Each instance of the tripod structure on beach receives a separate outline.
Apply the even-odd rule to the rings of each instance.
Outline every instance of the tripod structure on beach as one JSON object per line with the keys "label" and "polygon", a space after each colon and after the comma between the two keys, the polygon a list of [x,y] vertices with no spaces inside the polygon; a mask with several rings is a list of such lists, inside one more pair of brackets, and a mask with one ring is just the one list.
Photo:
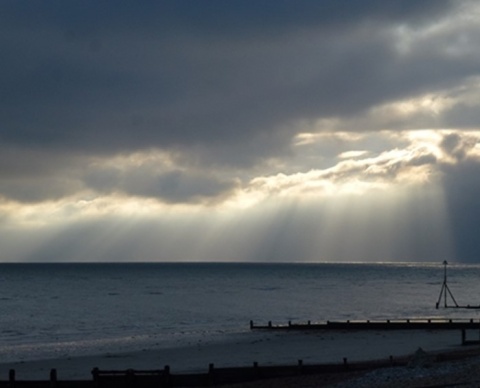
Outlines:
{"label": "tripod structure on beach", "polygon": [[[448,286],[447,281],[447,267],[448,263],[449,262],[445,261],[443,262],[444,268],[444,279],[438,300],[436,304],[436,309],[438,309],[441,301],[443,295],[444,303],[444,308],[461,308],[464,306],[459,306],[454,297]],[[449,295],[453,302],[454,302],[455,306],[448,306],[447,303],[447,294]]]}

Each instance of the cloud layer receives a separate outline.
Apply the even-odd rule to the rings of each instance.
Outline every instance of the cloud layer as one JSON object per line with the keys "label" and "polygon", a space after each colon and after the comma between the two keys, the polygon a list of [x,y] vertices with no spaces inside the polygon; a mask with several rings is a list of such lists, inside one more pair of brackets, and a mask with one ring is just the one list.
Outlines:
{"label": "cloud layer", "polygon": [[[2,260],[184,260],[422,260],[453,259],[477,262],[480,252],[476,237],[479,152],[480,49],[480,7],[474,1],[366,1],[359,3],[324,0],[317,2],[191,1],[173,2],[115,2],[73,1],[68,3],[7,1],[0,6],[2,63],[0,78],[0,227],[4,234]],[[25,232],[31,237],[28,244],[20,243]]]}

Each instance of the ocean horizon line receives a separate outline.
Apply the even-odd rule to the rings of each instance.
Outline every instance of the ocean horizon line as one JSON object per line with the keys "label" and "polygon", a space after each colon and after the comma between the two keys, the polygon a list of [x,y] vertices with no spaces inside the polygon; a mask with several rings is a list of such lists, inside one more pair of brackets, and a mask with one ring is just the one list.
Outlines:
{"label": "ocean horizon line", "polygon": [[[0,261],[0,265],[8,265],[12,264],[27,265],[50,265],[54,264],[65,265],[93,265],[97,264],[101,265],[105,265],[109,264],[114,265],[136,265],[134,264],[143,265],[201,265],[249,265],[253,266],[276,265],[336,265],[340,266],[345,265],[371,266],[374,265],[397,266],[416,266],[420,267],[443,266],[444,260],[432,261],[348,261],[231,261],[227,260],[197,261],[192,260],[178,261],[133,260],[123,261],[88,260],[82,261],[67,261],[54,260],[50,261]],[[448,266],[458,266],[479,267],[480,263],[476,263],[449,261]]]}

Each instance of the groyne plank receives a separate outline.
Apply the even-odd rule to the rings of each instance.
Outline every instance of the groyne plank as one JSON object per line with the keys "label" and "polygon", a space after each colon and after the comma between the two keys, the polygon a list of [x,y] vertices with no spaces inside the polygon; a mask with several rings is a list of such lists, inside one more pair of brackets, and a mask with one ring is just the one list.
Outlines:
{"label": "groyne plank", "polygon": [[317,323],[294,323],[290,322],[286,325],[275,325],[270,322],[266,325],[257,325],[250,321],[250,329],[275,330],[366,330],[451,330],[474,329],[480,329],[480,321],[472,319],[468,320],[462,320],[424,319],[407,319],[405,320],[391,320],[375,321],[371,320],[359,321],[329,321]]}

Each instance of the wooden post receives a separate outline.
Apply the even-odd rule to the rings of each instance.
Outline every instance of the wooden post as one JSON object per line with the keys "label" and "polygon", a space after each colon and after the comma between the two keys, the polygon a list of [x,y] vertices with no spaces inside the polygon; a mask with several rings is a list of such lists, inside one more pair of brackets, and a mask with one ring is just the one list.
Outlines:
{"label": "wooden post", "polygon": [[92,371],[93,382],[93,386],[96,387],[98,387],[100,383],[99,382],[99,369],[98,367],[94,367]]}
{"label": "wooden post", "polygon": [[271,328],[272,327],[272,323],[270,320],[268,323],[268,327]]}
{"label": "wooden post", "polygon": [[164,369],[164,373],[163,386],[166,387],[170,387],[170,367],[169,365],[165,365]]}
{"label": "wooden post", "polygon": [[133,387],[134,386],[135,378],[135,371],[132,369],[128,369],[125,375],[127,384],[129,387]]}
{"label": "wooden post", "polygon": [[303,364],[303,360],[299,359],[298,361],[298,365],[297,374],[302,375]]}
{"label": "wooden post", "polygon": [[209,364],[208,379],[208,384],[211,386],[213,386],[215,381],[214,376],[214,364],[212,363]]}
{"label": "wooden post", "polygon": [[345,369],[348,369],[348,361],[346,357],[344,357],[343,360],[343,362]]}
{"label": "wooden post", "polygon": [[9,372],[9,382],[11,388],[15,387],[15,369],[10,369]]}
{"label": "wooden post", "polygon": [[258,362],[254,362],[253,365],[254,372],[254,376],[259,377],[260,373],[259,371]]}
{"label": "wooden post", "polygon": [[393,357],[391,354],[389,357],[390,365],[393,366],[394,364]]}
{"label": "wooden post", "polygon": [[50,374],[50,386],[52,387],[56,387],[57,385],[57,373],[56,369],[51,369]]}
{"label": "wooden post", "polygon": [[99,368],[98,367],[94,367],[91,373],[92,373],[93,379],[94,381],[98,381],[99,372]]}

